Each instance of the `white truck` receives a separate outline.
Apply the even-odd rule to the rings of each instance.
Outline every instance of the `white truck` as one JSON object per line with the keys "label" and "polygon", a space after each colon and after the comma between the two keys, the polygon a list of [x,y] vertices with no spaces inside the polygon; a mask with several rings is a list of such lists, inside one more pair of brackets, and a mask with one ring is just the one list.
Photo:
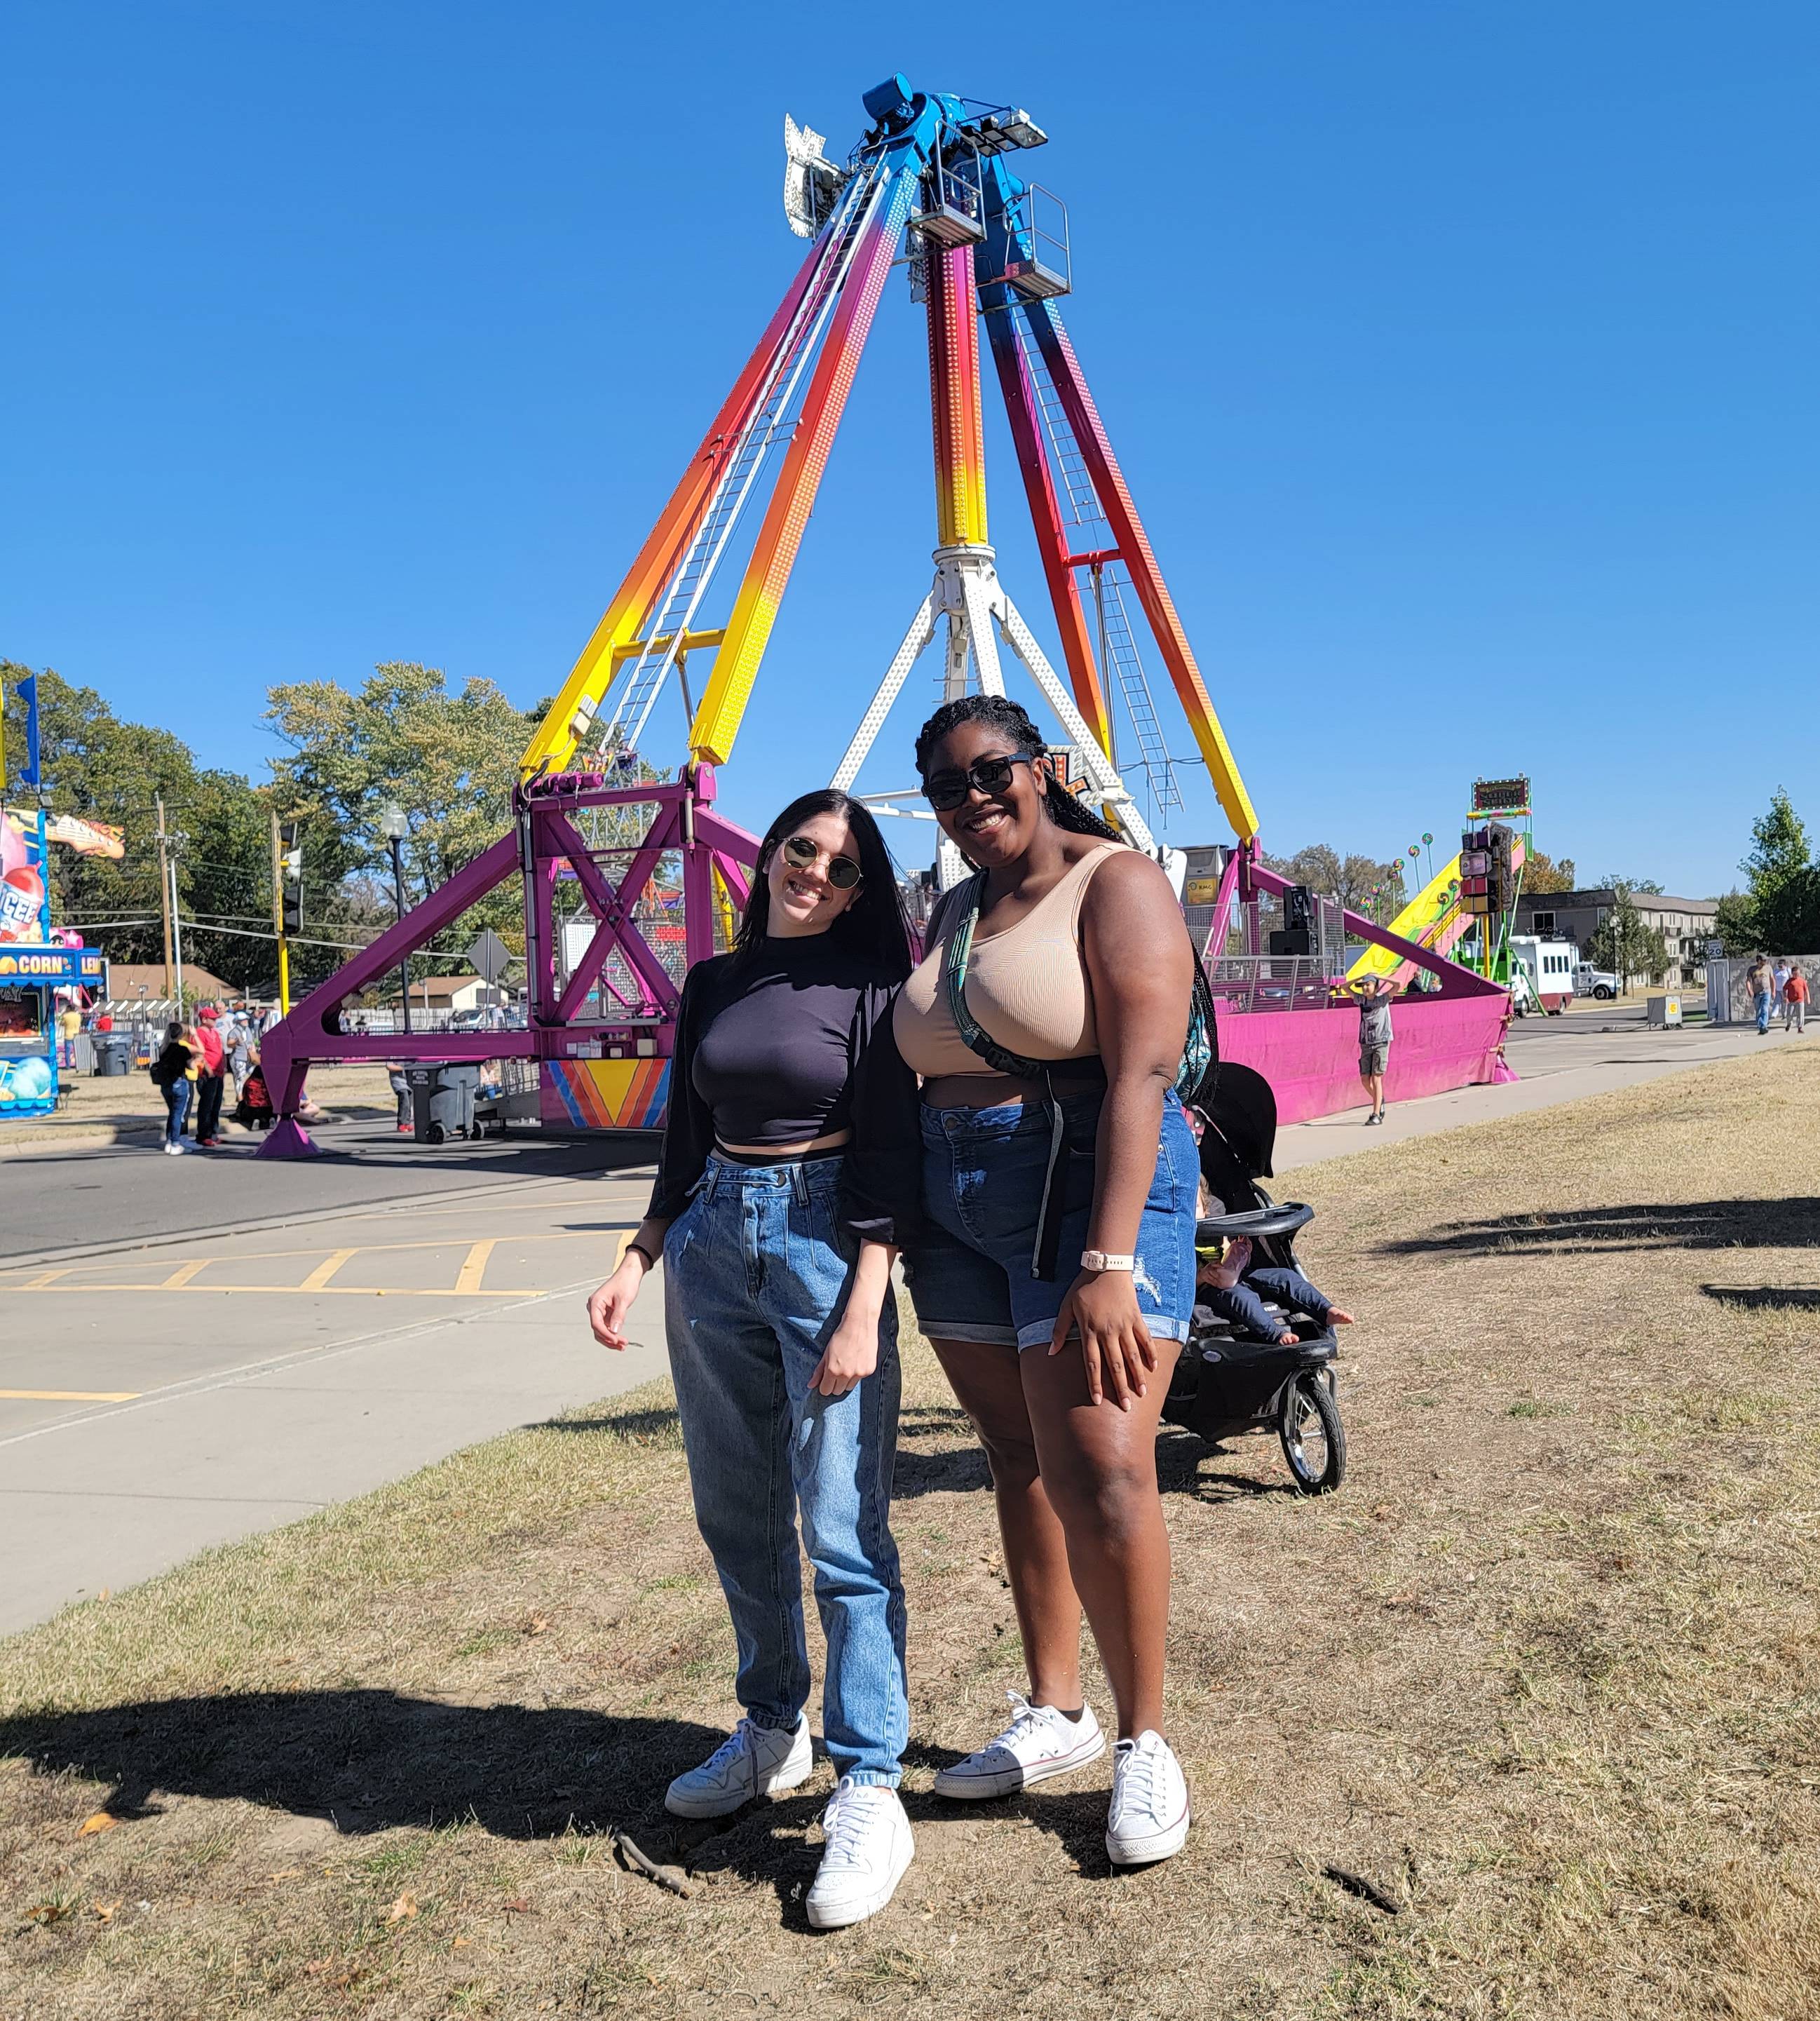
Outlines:
{"label": "white truck", "polygon": [[1597,970],[1590,964],[1581,963],[1574,970],[1574,994],[1600,1000],[1612,1000],[1618,993],[1618,978],[1614,973]]}

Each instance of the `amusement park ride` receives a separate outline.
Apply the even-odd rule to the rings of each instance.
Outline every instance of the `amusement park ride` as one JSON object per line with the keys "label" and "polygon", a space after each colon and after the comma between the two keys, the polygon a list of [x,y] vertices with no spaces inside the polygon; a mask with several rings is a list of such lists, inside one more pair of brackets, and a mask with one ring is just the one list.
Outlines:
{"label": "amusement park ride", "polygon": [[[1356,1017],[1327,978],[1272,990],[1258,905],[1291,888],[1260,861],[1258,819],[1057,308],[1071,286],[1065,212],[1016,169],[1047,137],[1023,111],[914,91],[899,75],[864,96],[871,127],[843,163],[824,156],[821,137],[786,120],[785,213],[810,249],[526,752],[510,832],[314,992],[266,1036],[263,1061],[279,1116],[264,1154],[306,1156],[313,1147],[296,1118],[312,1060],[519,1058],[536,1062],[540,1120],[556,1128],[652,1130],[664,1119],[679,984],[687,966],[714,952],[746,896],[758,840],[716,812],[716,769],[729,763],[889,272],[906,251],[912,293],[926,312],[937,513],[935,576],[833,777],[851,788],[919,657],[944,632],[942,693],[1003,692],[1006,653],[1031,678],[1063,732],[1068,776],[1134,845],[1155,854],[1181,887],[1183,854],[1159,846],[1115,756],[1122,742],[1154,810],[1181,801],[1136,640],[1132,604],[1148,630],[1236,841],[1224,856],[1203,949],[1221,1011],[1221,1054],[1260,1067],[1274,1083],[1284,1122],[1354,1102]],[[526,1030],[368,1038],[342,1032],[340,1009],[511,876],[522,876],[530,1021]],[[1405,1097],[1495,1077],[1509,995],[1429,945],[1345,912],[1343,930],[1403,978],[1425,970],[1429,987],[1398,1011],[1397,1089]],[[987,526],[980,335],[982,322],[1006,412],[1067,675],[1059,675],[999,578]],[[638,777],[640,741],[672,675],[690,718],[687,755],[672,783]],[[714,594],[726,561],[745,557],[730,605]],[[868,796],[881,813],[912,814],[911,792]],[[963,866],[944,843],[938,869],[945,885]]]}

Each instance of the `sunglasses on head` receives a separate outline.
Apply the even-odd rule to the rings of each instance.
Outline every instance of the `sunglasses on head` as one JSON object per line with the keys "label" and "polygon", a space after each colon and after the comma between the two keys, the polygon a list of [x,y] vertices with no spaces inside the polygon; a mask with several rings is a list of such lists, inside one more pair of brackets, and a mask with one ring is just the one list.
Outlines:
{"label": "sunglasses on head", "polygon": [[859,864],[850,857],[825,851],[809,836],[799,833],[788,839],[781,846],[781,853],[785,863],[795,869],[807,869],[815,865],[825,854],[827,860],[826,878],[831,887],[838,890],[850,890],[860,883],[862,873]]}
{"label": "sunglasses on head", "polygon": [[1010,785],[1016,765],[1035,765],[1035,758],[1029,753],[1018,752],[982,758],[963,771],[956,770],[942,772],[926,781],[923,794],[935,811],[949,811],[959,807],[966,799],[970,788],[975,788],[988,796],[1002,794]]}

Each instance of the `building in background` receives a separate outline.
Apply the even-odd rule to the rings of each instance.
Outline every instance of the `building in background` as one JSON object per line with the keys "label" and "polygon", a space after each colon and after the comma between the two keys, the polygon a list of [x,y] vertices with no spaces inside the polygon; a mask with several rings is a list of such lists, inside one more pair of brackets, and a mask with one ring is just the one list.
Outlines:
{"label": "building in background", "polygon": [[[1631,900],[1644,927],[1660,931],[1670,957],[1665,981],[1682,985],[1704,985],[1706,941],[1713,934],[1716,901],[1633,890]],[[1585,959],[1587,942],[1607,919],[1615,898],[1614,891],[1608,888],[1551,893],[1523,894],[1519,898],[1516,932],[1572,941]]]}

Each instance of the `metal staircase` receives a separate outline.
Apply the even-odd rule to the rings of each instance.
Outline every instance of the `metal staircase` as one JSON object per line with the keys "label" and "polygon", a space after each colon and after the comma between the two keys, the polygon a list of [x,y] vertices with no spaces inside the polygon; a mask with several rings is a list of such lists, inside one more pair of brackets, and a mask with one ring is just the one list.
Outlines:
{"label": "metal staircase", "polygon": [[884,178],[875,168],[853,179],[825,232],[825,253],[778,349],[768,378],[739,432],[721,447],[721,467],[664,590],[654,602],[635,657],[629,660],[617,683],[619,695],[612,711],[599,719],[596,746],[635,749],[668,674],[694,643],[711,645],[712,638],[692,642],[690,636],[700,607],[774,446],[789,441],[796,426],[798,399],[831,314],[840,297],[854,257]]}
{"label": "metal staircase", "polygon": [[[1138,747],[1138,768],[1144,771],[1155,809],[1160,813],[1184,804],[1123,595],[1130,581],[1123,560],[1112,559],[1095,566],[1093,572],[1099,654],[1105,669],[1112,675]],[[1005,311],[1012,316],[1025,372],[1032,388],[1047,444],[1050,464],[1063,491],[1069,520],[1077,530],[1076,552],[1088,554],[1113,548],[1114,537],[1032,326],[1032,313],[1046,313],[1019,306]]]}

